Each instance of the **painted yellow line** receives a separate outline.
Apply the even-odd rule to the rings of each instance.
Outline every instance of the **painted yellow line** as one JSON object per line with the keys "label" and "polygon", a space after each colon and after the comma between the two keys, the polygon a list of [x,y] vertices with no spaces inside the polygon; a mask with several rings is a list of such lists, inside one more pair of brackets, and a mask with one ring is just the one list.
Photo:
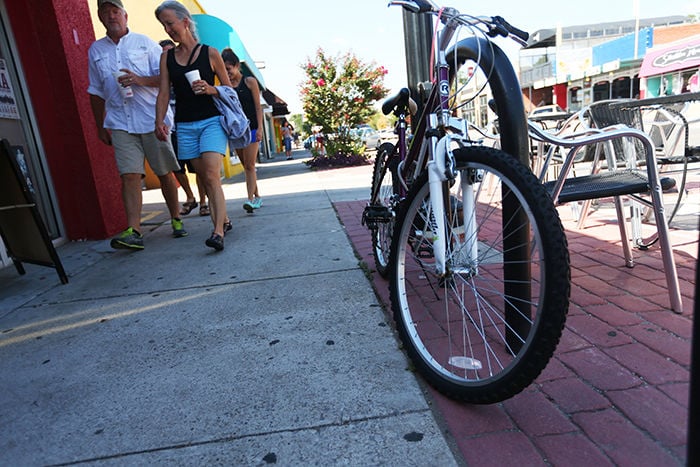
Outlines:
{"label": "painted yellow line", "polygon": [[141,218],[141,222],[143,223],[148,222],[148,221],[153,219],[159,215],[165,212],[166,211],[153,211],[148,213],[144,213]]}

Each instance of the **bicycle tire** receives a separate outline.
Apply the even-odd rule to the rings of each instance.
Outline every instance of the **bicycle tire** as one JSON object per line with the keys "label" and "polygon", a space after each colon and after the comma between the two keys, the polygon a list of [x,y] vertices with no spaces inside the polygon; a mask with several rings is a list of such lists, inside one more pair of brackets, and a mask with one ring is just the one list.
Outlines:
{"label": "bicycle tire", "polygon": [[[392,271],[390,289],[392,308],[399,336],[413,365],[429,384],[450,398],[468,403],[489,404],[510,398],[531,384],[544,368],[553,354],[560,339],[568,310],[570,287],[570,267],[567,241],[557,212],[544,187],[526,167],[512,156],[498,149],[483,147],[468,147],[454,150],[458,179],[450,188],[446,181],[445,188],[450,190],[450,203],[446,207],[447,271],[444,277],[437,277],[431,255],[435,218],[430,219],[428,174],[426,170],[414,184],[399,209],[391,250]],[[522,232],[527,229],[527,243],[520,245],[530,252],[528,262],[512,257],[513,245],[506,244],[516,231]],[[474,224],[458,213],[467,189],[475,195]],[[476,232],[478,254],[465,251],[470,229]],[[513,216],[504,216],[503,200],[515,207]],[[508,268],[524,266],[529,276],[525,277],[522,270],[513,277]],[[522,212],[526,214],[528,224],[511,225]],[[469,211],[467,202],[460,209]],[[461,182],[475,178],[472,184]]]}
{"label": "bicycle tire", "polygon": [[390,143],[383,143],[377,150],[373,172],[370,202],[370,206],[374,207],[374,212],[380,214],[370,225],[370,229],[372,241],[372,248],[376,271],[384,278],[388,278],[389,268],[390,250],[395,219],[395,208],[400,196],[398,181],[396,175],[398,157],[395,146]]}

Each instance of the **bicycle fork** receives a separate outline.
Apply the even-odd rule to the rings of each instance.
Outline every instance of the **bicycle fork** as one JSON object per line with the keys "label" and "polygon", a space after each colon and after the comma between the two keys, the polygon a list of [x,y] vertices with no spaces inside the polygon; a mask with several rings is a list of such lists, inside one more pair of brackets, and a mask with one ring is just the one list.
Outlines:
{"label": "bicycle fork", "polygon": [[[450,149],[451,136],[445,136],[431,146],[432,157],[427,165],[430,196],[430,205],[427,214],[425,231],[432,233],[431,241],[437,277],[442,277],[457,272],[472,276],[477,274],[478,242],[477,243],[475,197],[473,186],[478,180],[476,172],[471,169],[465,170],[460,178],[461,182],[460,190],[462,195],[461,211],[458,206],[459,201],[444,190],[445,184],[456,180],[454,155]],[[448,232],[445,220],[447,203],[449,203],[451,215],[461,217],[456,224],[452,221]],[[448,261],[448,244],[452,253]]]}

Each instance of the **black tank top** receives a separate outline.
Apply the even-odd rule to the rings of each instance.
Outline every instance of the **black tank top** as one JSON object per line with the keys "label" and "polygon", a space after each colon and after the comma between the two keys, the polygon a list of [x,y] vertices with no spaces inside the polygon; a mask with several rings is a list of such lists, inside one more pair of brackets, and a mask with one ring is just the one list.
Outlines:
{"label": "black tank top", "polygon": [[250,123],[250,129],[254,130],[258,128],[258,122],[255,104],[252,93],[245,82],[246,77],[242,77],[240,82],[236,89],[242,108]]}
{"label": "black tank top", "polygon": [[185,75],[188,71],[196,69],[200,70],[200,77],[210,85],[214,85],[215,74],[211,67],[208,55],[208,45],[202,45],[197,59],[189,65],[183,66],[176,62],[173,49],[169,49],[166,62],[175,95],[175,122],[190,122],[197,121],[220,115],[214,103],[212,95],[195,95]]}

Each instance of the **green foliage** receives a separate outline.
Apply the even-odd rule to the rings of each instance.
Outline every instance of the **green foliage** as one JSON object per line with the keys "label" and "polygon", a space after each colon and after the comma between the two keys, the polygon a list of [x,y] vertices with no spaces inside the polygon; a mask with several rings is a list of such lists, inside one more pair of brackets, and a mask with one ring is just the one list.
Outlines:
{"label": "green foliage", "polygon": [[288,117],[288,119],[294,128],[295,132],[300,133],[302,130],[303,121],[303,117],[302,114],[293,114]]}
{"label": "green foliage", "polygon": [[337,132],[339,128],[351,128],[366,121],[374,112],[373,103],[386,95],[387,91],[383,82],[386,71],[383,67],[361,62],[356,56],[350,53],[337,57],[329,57],[320,47],[313,61],[309,60],[303,67],[306,74],[306,79],[301,86],[302,103],[306,119],[311,125],[321,127],[323,133],[329,135]]}
{"label": "green foliage", "polygon": [[397,118],[395,115],[391,114],[387,116],[383,114],[380,110],[376,110],[373,114],[366,122],[372,127],[379,130],[388,128],[393,129],[395,125]]}

